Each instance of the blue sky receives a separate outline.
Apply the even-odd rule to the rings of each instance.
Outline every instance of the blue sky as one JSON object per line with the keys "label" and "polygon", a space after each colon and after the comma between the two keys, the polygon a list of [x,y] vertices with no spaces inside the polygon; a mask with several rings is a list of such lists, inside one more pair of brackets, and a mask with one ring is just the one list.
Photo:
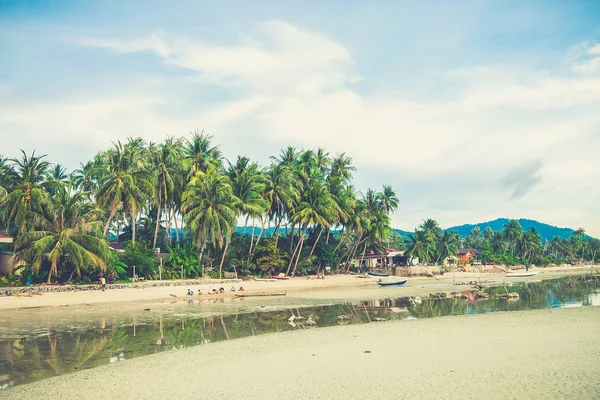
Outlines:
{"label": "blue sky", "polygon": [[504,217],[536,219],[560,226],[581,227],[599,237],[600,103],[600,3],[596,1],[435,1],[425,2],[393,1],[235,1],[213,2],[185,1],[0,1],[0,134],[3,156],[16,156],[19,149],[47,153],[50,160],[73,168],[117,140],[136,135],[155,141],[201,128],[213,135],[228,158],[242,153],[262,162],[288,144],[306,148],[326,147],[331,153],[348,152],[357,164],[356,183],[361,190],[391,183],[402,201],[393,226],[409,230],[426,218],[436,218],[443,227]]}

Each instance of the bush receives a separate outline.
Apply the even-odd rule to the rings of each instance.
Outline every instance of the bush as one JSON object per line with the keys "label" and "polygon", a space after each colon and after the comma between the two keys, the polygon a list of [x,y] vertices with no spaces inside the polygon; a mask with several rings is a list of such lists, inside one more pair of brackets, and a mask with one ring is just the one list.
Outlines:
{"label": "bush", "polygon": [[138,276],[142,276],[147,278],[154,277],[156,273],[158,265],[158,261],[153,251],[147,243],[139,241],[135,243],[130,242],[128,243],[124,252],[119,254],[118,257],[119,261],[128,267],[127,273],[131,276],[133,275],[133,266],[135,266],[135,274]]}

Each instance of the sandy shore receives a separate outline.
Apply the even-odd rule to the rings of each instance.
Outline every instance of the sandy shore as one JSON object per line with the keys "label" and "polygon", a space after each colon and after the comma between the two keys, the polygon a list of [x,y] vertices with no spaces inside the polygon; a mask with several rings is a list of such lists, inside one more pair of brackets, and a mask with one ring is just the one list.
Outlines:
{"label": "sandy shore", "polygon": [[[377,278],[360,279],[355,276],[337,275],[319,279],[297,278],[273,282],[247,281],[242,283],[189,285],[196,293],[195,299],[199,290],[205,291],[222,286],[229,292],[219,297],[232,298],[234,293],[228,290],[232,287],[244,286],[246,293],[267,292],[287,292],[289,296],[338,299],[358,299],[399,294],[398,288],[380,289],[376,284]],[[148,302],[160,300],[187,299],[186,292],[189,286],[164,287],[153,287],[149,286],[144,288],[118,289],[102,291],[97,290],[76,292],[46,293],[40,296],[26,297],[0,296],[0,310],[47,307],[72,306],[82,306],[123,303]],[[433,293],[459,291],[469,289],[468,281],[478,281],[488,284],[499,284],[517,280],[513,278],[507,279],[503,274],[449,273],[437,278],[410,278],[408,284],[402,287],[402,295],[415,296]],[[563,267],[539,269],[541,274],[528,278],[519,278],[519,280],[531,280],[548,279],[572,274],[599,273],[600,267],[583,266],[585,267]],[[383,278],[389,281],[405,279],[398,277]],[[370,288],[372,293],[367,294],[364,290],[355,289]]]}
{"label": "sandy shore", "polygon": [[246,338],[152,355],[8,389],[0,397],[14,399],[46,398],[121,399],[286,399],[290,398],[327,399],[591,399],[600,397],[600,336],[600,308],[588,307],[577,309],[542,310],[453,317],[315,329]]}

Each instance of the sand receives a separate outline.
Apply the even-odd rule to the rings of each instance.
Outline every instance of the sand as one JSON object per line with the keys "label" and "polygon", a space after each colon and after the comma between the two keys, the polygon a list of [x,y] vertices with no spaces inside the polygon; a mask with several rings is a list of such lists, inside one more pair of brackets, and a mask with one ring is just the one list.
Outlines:
{"label": "sand", "polygon": [[587,307],[576,309],[541,310],[399,321],[340,327],[322,328],[259,336],[172,351],[121,362],[12,388],[0,393],[0,398],[21,399],[41,398],[50,399],[263,399],[489,399],[600,399],[600,308]]}
{"label": "sand", "polygon": [[[187,299],[186,292],[189,287],[196,292],[195,299],[200,288],[203,292],[222,286],[228,291],[219,297],[232,298],[234,294],[228,290],[232,287],[244,286],[246,293],[269,292],[287,292],[289,296],[329,299],[361,299],[375,297],[397,295],[399,288],[382,289],[376,285],[377,278],[363,279],[347,275],[337,275],[319,279],[296,278],[273,282],[248,281],[236,283],[220,284],[207,282],[207,284],[169,287],[148,287],[136,289],[111,289],[104,291],[99,290],[75,292],[45,293],[40,296],[26,297],[0,296],[0,310],[47,307],[74,306],[85,306],[105,304],[127,303],[131,304],[136,302],[146,304],[152,301],[162,300]],[[498,284],[518,280],[515,278],[506,278],[503,274],[449,273],[437,278],[409,278],[408,284],[402,287],[401,295],[414,296],[426,295],[432,293],[460,291],[470,288],[469,281],[480,281],[487,284]],[[598,273],[599,267],[563,267],[539,269],[541,274],[527,278],[518,278],[519,281],[546,279],[568,275],[594,272]],[[382,278],[388,281],[407,279],[400,277]],[[367,295],[362,288],[371,288],[371,293]]]}

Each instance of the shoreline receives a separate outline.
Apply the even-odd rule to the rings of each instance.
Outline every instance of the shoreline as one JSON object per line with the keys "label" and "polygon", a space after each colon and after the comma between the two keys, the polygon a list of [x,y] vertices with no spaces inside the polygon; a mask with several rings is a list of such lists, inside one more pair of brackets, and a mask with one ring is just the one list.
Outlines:
{"label": "shoreline", "polygon": [[[71,306],[85,307],[92,306],[112,306],[125,303],[135,303],[211,298],[233,299],[236,293],[229,290],[231,286],[244,286],[244,294],[286,292],[288,296],[295,297],[326,299],[360,299],[368,293],[369,296],[387,296],[391,295],[418,296],[434,293],[447,293],[466,290],[471,288],[470,282],[476,281],[488,286],[514,282],[557,278],[565,276],[600,272],[600,266],[536,268],[541,274],[525,278],[506,278],[504,274],[467,272],[451,272],[435,278],[423,277],[408,278],[391,276],[383,279],[387,281],[409,279],[408,283],[400,288],[381,288],[376,285],[377,277],[361,279],[353,275],[329,275],[324,279],[295,278],[273,282],[230,280],[209,280],[169,281],[172,285],[157,286],[155,281],[147,282],[140,287],[99,290],[48,292],[30,297],[0,296],[0,310],[44,309]],[[208,295],[205,291],[223,286],[226,290],[224,294],[216,295]],[[187,288],[194,290],[194,296],[186,296]],[[198,289],[205,293],[199,297]],[[359,296],[358,291],[364,292]]]}
{"label": "shoreline", "polygon": [[76,372],[8,389],[0,395],[11,399],[50,398],[136,399],[155,398],[178,398],[183,399],[218,398],[271,399],[286,398],[293,394],[309,398],[345,399],[351,398],[395,399],[464,398],[593,398],[600,394],[600,365],[597,361],[600,345],[597,332],[600,327],[600,307],[587,307],[575,309],[551,309],[435,318],[312,329],[250,337],[161,353]]}

